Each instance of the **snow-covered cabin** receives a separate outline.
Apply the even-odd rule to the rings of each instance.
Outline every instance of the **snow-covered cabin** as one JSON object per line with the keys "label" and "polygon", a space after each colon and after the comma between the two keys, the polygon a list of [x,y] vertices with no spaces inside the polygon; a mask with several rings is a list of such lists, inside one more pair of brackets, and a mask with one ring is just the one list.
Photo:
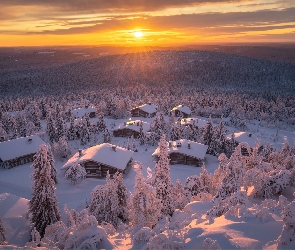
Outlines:
{"label": "snow-covered cabin", "polygon": [[[255,144],[259,141],[261,145],[262,141],[255,135],[251,133],[245,132],[236,132],[238,133],[234,133],[236,146],[240,143],[244,143],[244,142],[248,144],[251,150],[254,148]],[[242,148],[242,155],[247,156],[249,156],[249,154],[246,148]],[[227,138],[228,141],[230,141],[232,135],[228,135]],[[262,146],[260,146],[259,151],[262,150],[263,146]]]}
{"label": "snow-covered cabin", "polygon": [[192,127],[195,126],[199,128],[200,128],[206,125],[208,121],[197,118],[184,118],[180,120],[180,124],[183,126],[188,126]]}
{"label": "snow-covered cabin", "polygon": [[158,107],[155,105],[151,103],[148,103],[131,109],[131,113],[132,117],[154,117],[156,115]]}
{"label": "snow-covered cabin", "polygon": [[37,135],[32,135],[27,137],[23,137],[7,141],[1,142],[0,145],[0,165],[4,168],[11,168],[16,166],[25,164],[33,161],[33,157],[36,153],[37,152],[40,145],[46,143]]}
{"label": "snow-covered cabin", "polygon": [[149,131],[150,129],[150,123],[146,122],[143,122],[140,120],[133,120],[135,121],[131,121],[125,122],[119,125],[115,128],[113,130],[113,135],[116,137],[131,137],[133,134],[134,138],[138,138],[139,137],[140,129],[140,123],[142,122],[143,126],[143,132],[145,133]]}
{"label": "snow-covered cabin", "polygon": [[[183,164],[188,165],[201,166],[205,158],[206,153],[208,148],[208,146],[203,144],[192,141],[185,139],[179,139],[181,140],[173,141],[169,141],[169,147],[168,152],[170,159],[170,164]],[[158,159],[159,148],[157,148],[152,155],[154,156]]]}
{"label": "snow-covered cabin", "polygon": [[87,107],[83,108],[79,108],[75,109],[72,110],[72,114],[73,114],[75,118],[80,118],[84,116],[85,114],[89,114],[90,119],[91,118],[94,118],[96,114],[96,108],[92,107],[85,106]]}
{"label": "snow-covered cabin", "polygon": [[80,165],[84,167],[87,173],[86,177],[99,178],[107,177],[107,170],[112,177],[116,172],[125,173],[128,168],[131,164],[132,158],[134,152],[118,146],[107,143],[103,143],[83,150],[80,150],[67,161],[61,169],[66,170],[73,164],[79,163]]}
{"label": "snow-covered cabin", "polygon": [[191,109],[188,107],[184,105],[179,105],[175,107],[169,112],[174,113],[175,117],[181,117],[186,118],[190,116],[191,114]]}

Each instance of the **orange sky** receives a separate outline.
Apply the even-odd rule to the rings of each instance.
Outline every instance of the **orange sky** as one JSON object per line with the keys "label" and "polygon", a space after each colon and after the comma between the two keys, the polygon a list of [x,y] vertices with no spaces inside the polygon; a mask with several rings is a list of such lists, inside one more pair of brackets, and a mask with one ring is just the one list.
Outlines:
{"label": "orange sky", "polygon": [[[141,45],[149,46],[156,45],[181,45],[201,43],[246,42],[295,42],[295,0],[289,0],[159,0],[86,0],[0,0],[0,46],[29,46],[62,45]],[[143,36],[139,37],[133,36],[136,31],[142,32]]]}

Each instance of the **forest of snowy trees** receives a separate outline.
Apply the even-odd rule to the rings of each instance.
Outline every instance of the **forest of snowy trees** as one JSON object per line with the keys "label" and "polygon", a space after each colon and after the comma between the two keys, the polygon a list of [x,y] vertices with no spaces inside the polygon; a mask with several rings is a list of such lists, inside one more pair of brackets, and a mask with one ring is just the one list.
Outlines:
{"label": "forest of snowy trees", "polygon": [[[44,246],[48,248],[73,249],[97,249],[103,238],[116,233],[128,235],[132,240],[132,247],[146,242],[146,249],[181,249],[185,243],[181,231],[187,224],[174,224],[170,221],[174,213],[183,209],[192,201],[211,202],[212,206],[205,214],[210,222],[223,215],[254,217],[263,220],[269,216],[271,208],[280,211],[284,224],[278,243],[284,246],[295,239],[295,201],[291,202],[279,194],[287,188],[295,188],[295,147],[286,143],[277,151],[268,143],[260,145],[258,141],[252,150],[246,142],[236,145],[234,134],[228,139],[226,125],[245,132],[249,122],[255,120],[262,126],[275,129],[295,130],[295,65],[213,52],[195,51],[155,51],[143,53],[109,56],[38,71],[26,70],[20,72],[0,71],[0,77],[3,81],[0,87],[0,142],[36,134],[45,139],[48,145],[41,145],[32,164],[34,171],[32,175],[33,191],[29,206],[29,215],[32,225],[31,241],[27,243],[28,247]],[[139,138],[128,138],[126,149],[136,151],[139,145],[143,147],[159,146],[158,160],[153,170],[143,174],[141,165],[136,165],[134,192],[129,192],[124,183],[122,174],[108,175],[105,185],[99,185],[90,193],[91,199],[81,211],[64,207],[64,212],[67,216],[67,222],[62,222],[55,190],[57,181],[55,159],[67,159],[74,153],[68,144],[76,140],[81,147],[112,141],[112,127],[107,126],[106,119],[129,119],[131,109],[151,101],[158,106],[158,111],[151,123],[151,131],[144,133],[140,123]],[[179,179],[173,184],[170,177],[168,141],[186,139],[208,145],[207,154],[218,157],[219,165],[213,174],[208,173],[204,163],[199,175],[189,176],[183,184]],[[190,126],[181,126],[181,117],[176,117],[169,111],[180,103],[191,108],[193,116],[206,117],[206,124],[200,128],[194,123]],[[75,185],[86,176],[85,169],[78,164],[74,164],[65,173],[65,178]],[[72,113],[72,109],[89,106],[97,108],[96,122],[91,121],[88,114],[76,120]],[[203,249],[220,249],[218,242],[207,238],[203,243]],[[249,209],[249,198],[258,198],[263,201],[253,209]],[[5,229],[0,217],[0,245],[5,243]],[[164,220],[166,225],[159,229],[158,222]],[[43,132],[41,124],[47,124]],[[243,151],[247,151],[246,160]]]}

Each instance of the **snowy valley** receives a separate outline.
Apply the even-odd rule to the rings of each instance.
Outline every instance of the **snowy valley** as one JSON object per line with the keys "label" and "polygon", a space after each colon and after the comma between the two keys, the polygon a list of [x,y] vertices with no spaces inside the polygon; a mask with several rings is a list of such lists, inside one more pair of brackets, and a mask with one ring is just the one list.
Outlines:
{"label": "snowy valley", "polygon": [[[4,71],[0,71],[4,83],[1,87],[0,117],[0,249],[33,249],[37,248],[62,249],[295,249],[295,241],[295,66],[291,63],[287,64],[241,56],[202,51],[153,51],[135,54],[115,55],[81,61],[38,71],[30,69],[16,72],[14,76]],[[11,88],[5,88],[9,82]]]}

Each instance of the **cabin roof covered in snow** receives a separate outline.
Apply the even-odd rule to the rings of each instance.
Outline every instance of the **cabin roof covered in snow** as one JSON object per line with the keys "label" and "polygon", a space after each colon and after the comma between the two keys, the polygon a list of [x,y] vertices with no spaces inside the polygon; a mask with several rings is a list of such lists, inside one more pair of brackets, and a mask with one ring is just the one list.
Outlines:
{"label": "cabin roof covered in snow", "polygon": [[202,127],[206,125],[208,123],[206,122],[208,121],[197,118],[183,118],[182,120],[181,118],[180,124],[183,125],[190,125],[188,124],[192,125],[195,124],[195,126],[200,127]]}
{"label": "cabin roof covered in snow", "polygon": [[32,135],[27,137],[23,137],[7,141],[1,142],[0,145],[0,160],[5,161],[17,158],[23,156],[35,153],[37,152],[40,145],[46,143],[37,135]]}
{"label": "cabin roof covered in snow", "polygon": [[[125,128],[139,132],[140,128],[140,124],[141,120],[132,120],[134,121],[129,121],[121,124],[119,125],[115,128],[114,127],[114,131],[119,130],[121,130]],[[143,122],[143,131],[144,133],[150,130],[150,123],[146,122]]]}
{"label": "cabin roof covered in snow", "polygon": [[[179,139],[181,140],[173,141],[169,141],[169,146],[170,144],[168,151],[169,154],[174,153],[179,153],[196,158],[203,159],[204,159],[208,148],[208,146],[203,144],[192,141],[185,139]],[[158,155],[159,149],[160,148],[157,148],[152,155],[154,156]],[[180,144],[182,145],[179,147],[176,146]],[[190,144],[190,148],[188,148],[188,144]]]}
{"label": "cabin roof covered in snow", "polygon": [[[237,132],[239,133],[234,133],[235,137],[235,141],[239,143],[244,142],[249,143],[247,144],[251,147],[249,148],[254,148],[255,144],[259,139],[261,145],[262,142],[257,136],[247,132]],[[231,139],[231,135],[228,135],[227,138],[230,139]]]}
{"label": "cabin roof covered in snow", "polygon": [[61,169],[67,169],[73,164],[76,162],[81,163],[89,161],[93,161],[99,163],[113,167],[117,169],[123,170],[125,169],[127,164],[133,156],[134,152],[121,147],[117,146],[107,143],[103,143],[103,144],[98,145],[82,150],[82,155],[83,156],[79,157],[79,152],[78,152],[69,159],[64,165]]}
{"label": "cabin roof covered in snow", "polygon": [[72,111],[73,115],[77,118],[81,118],[83,116],[87,113],[96,112],[96,108],[90,107],[86,107],[88,108],[81,108],[73,109]]}
{"label": "cabin roof covered in snow", "polygon": [[157,106],[151,103],[147,103],[149,104],[144,104],[140,106],[133,108],[134,109],[138,108],[142,110],[147,113],[152,114],[152,113],[156,113],[158,108]]}
{"label": "cabin roof covered in snow", "polygon": [[190,115],[191,113],[191,109],[187,106],[183,105],[179,105],[175,107],[170,111],[174,111],[177,110],[186,114]]}

